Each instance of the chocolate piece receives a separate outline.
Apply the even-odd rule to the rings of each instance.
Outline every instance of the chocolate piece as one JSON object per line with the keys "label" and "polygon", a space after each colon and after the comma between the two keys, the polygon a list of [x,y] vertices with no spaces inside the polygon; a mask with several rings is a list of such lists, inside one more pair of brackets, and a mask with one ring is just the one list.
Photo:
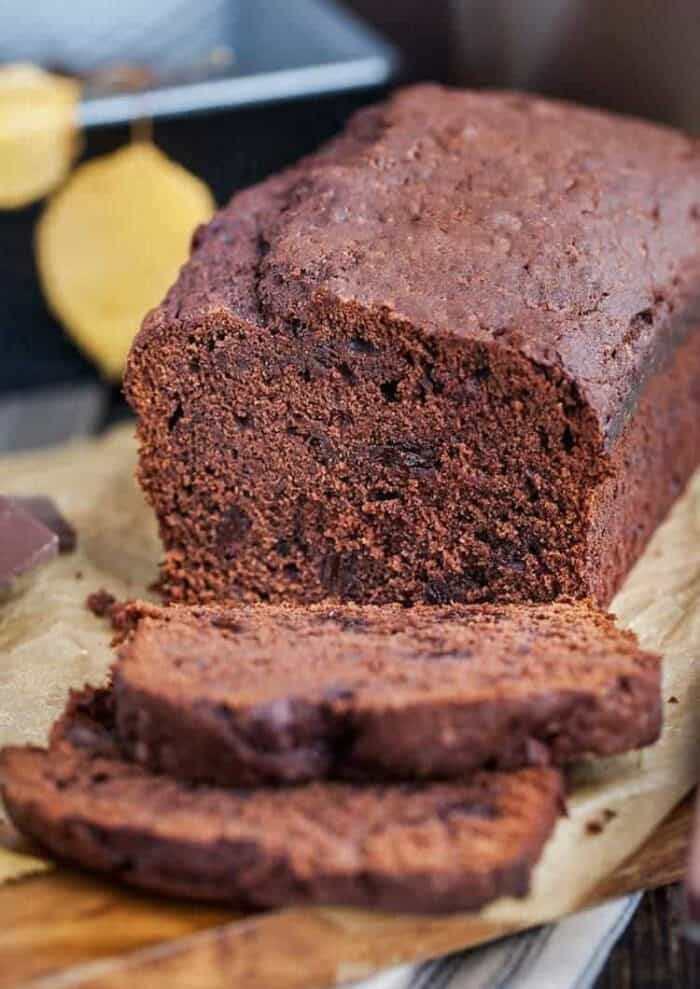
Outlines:
{"label": "chocolate piece", "polygon": [[700,459],[700,144],[669,128],[532,96],[423,86],[398,92],[382,105],[360,111],[337,139],[288,171],[240,194],[194,237],[192,257],[162,304],[147,317],[129,358],[125,389],[138,418],[141,482],[157,513],[165,547],[164,588],[172,600],[198,602],[216,599],[306,603],[331,597],[363,603],[546,600],[568,595],[608,602]]}
{"label": "chocolate piece", "polygon": [[35,495],[31,496],[11,496],[10,500],[28,512],[35,518],[58,536],[58,548],[60,553],[66,553],[74,551],[76,546],[76,533],[74,528],[61,513],[51,498],[43,495]]}
{"label": "chocolate piece", "polygon": [[303,781],[317,778],[390,779],[463,779],[481,767],[503,769],[566,762],[588,755],[612,755],[654,742],[661,728],[660,657],[641,650],[633,634],[616,628],[613,619],[582,604],[417,607],[382,606],[239,607],[228,610],[171,608],[142,617],[121,649],[112,673],[116,729],[125,752],[147,767],[185,779],[237,785]]}
{"label": "chocolate piece", "polygon": [[56,728],[51,749],[9,748],[0,755],[3,799],[18,830],[67,860],[147,889],[198,899],[224,901],[243,908],[276,907],[297,904],[339,904],[406,912],[435,912],[476,909],[502,895],[524,896],[528,890],[532,871],[564,805],[560,773],[550,768],[526,769],[511,773],[483,773],[466,782],[383,786],[328,783],[249,790],[186,785],[121,760],[110,736],[109,714],[102,693],[88,694]]}
{"label": "chocolate piece", "polygon": [[27,511],[9,497],[0,496],[0,595],[6,594],[12,587],[16,580],[48,560],[57,555],[59,540],[57,535],[36,519]]}

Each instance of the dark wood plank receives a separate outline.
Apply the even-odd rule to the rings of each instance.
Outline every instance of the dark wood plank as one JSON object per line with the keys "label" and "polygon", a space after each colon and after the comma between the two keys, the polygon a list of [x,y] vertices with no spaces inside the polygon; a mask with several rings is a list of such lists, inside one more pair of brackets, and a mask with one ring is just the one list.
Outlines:
{"label": "dark wood plank", "polygon": [[681,989],[696,989],[700,984],[700,951],[682,938],[682,885],[677,883],[653,891],[645,895],[632,923],[613,950],[606,966],[595,985],[595,989]]}

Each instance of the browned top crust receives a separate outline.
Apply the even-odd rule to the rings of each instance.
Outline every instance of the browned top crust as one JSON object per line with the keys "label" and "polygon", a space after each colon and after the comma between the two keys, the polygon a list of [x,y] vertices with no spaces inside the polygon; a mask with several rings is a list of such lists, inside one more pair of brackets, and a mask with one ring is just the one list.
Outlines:
{"label": "browned top crust", "polygon": [[558,366],[576,382],[608,438],[618,434],[645,378],[695,318],[688,309],[700,281],[700,159],[698,142],[673,130],[628,118],[516,93],[460,91],[426,84],[400,91],[384,104],[358,113],[341,136],[290,170],[244,192],[194,237],[194,254],[162,306],[150,315],[135,347],[177,316],[182,333],[190,334],[211,318],[269,327],[298,320],[327,322],[348,309],[390,322],[409,322],[429,333],[499,342],[547,366]]}

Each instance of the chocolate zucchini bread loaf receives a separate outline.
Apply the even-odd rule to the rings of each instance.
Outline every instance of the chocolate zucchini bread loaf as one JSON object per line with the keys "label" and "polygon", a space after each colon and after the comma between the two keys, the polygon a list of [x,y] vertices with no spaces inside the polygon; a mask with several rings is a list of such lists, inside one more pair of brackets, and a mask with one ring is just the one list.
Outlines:
{"label": "chocolate zucchini bread loaf", "polygon": [[62,721],[49,751],[29,747],[4,749],[0,757],[2,796],[17,828],[63,858],[147,889],[204,900],[221,900],[243,908],[325,903],[419,912],[475,909],[500,895],[526,895],[532,870],[563,806],[561,777],[553,768],[533,768],[511,773],[484,773],[467,782],[382,786],[319,782],[298,787],[241,790],[186,785],[120,760],[112,739],[104,695],[86,696],[80,710]]}
{"label": "chocolate zucchini bread loaf", "polygon": [[194,237],[192,255],[162,305],[148,316],[130,356],[125,389],[138,418],[141,482],[157,513],[165,547],[164,588],[172,600],[423,602],[543,601],[566,595],[608,601],[700,458],[700,144],[679,133],[643,122],[523,95],[456,91],[421,85],[356,115],[341,136],[291,169],[241,193]]}
{"label": "chocolate zucchini bread loaf", "polygon": [[616,629],[612,619],[585,606],[561,603],[535,606],[456,605],[439,607],[355,606],[293,608],[261,605],[230,609],[165,609],[161,617],[144,617],[122,648],[112,674],[116,732],[122,750],[137,762],[187,780],[239,785],[305,781],[317,778],[385,780],[464,779],[480,767],[506,769],[626,751],[654,742],[661,728],[660,658],[641,650],[632,634]]}

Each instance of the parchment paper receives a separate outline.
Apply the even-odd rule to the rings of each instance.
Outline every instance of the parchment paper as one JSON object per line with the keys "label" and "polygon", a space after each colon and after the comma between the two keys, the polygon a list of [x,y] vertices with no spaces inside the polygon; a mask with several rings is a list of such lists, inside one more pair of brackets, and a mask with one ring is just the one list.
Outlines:
{"label": "parchment paper", "polygon": [[[662,740],[650,749],[624,757],[581,764],[575,771],[576,787],[569,801],[569,816],[561,820],[536,871],[532,894],[525,900],[502,899],[477,915],[441,919],[441,923],[464,925],[465,940],[474,941],[475,928],[481,939],[562,915],[576,907],[595,884],[638,847],[700,777],[700,471],[659,531],[612,605],[622,622],[636,631],[644,646],[663,652],[665,725]],[[50,724],[63,707],[68,687],[101,682],[111,661],[108,624],[85,610],[86,594],[103,586],[118,597],[152,597],[147,588],[156,576],[160,549],[153,520],[134,481],[135,450],[131,427],[121,427],[98,441],[82,441],[63,448],[0,459],[0,490],[12,493],[49,493],[78,530],[78,551],[53,561],[37,574],[29,589],[0,608],[0,743],[43,742]],[[361,911],[328,911],[340,926],[366,924]],[[0,847],[8,848],[8,826],[0,827]],[[18,874],[17,852],[4,873]],[[397,916],[393,923],[400,928],[405,921]]]}

